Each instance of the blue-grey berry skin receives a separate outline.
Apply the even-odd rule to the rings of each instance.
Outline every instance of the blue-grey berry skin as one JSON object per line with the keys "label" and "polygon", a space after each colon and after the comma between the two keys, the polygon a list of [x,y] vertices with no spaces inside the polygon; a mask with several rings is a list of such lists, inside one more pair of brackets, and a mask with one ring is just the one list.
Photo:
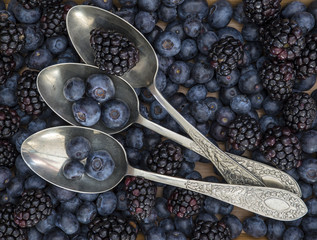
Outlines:
{"label": "blue-grey berry skin", "polygon": [[32,24],[37,22],[40,20],[42,12],[39,6],[33,9],[27,9],[25,8],[15,0],[12,1],[10,1],[8,7],[8,11],[12,12],[17,20],[18,21],[21,23]]}
{"label": "blue-grey berry skin", "polygon": [[240,220],[234,215],[230,214],[226,215],[220,220],[223,222],[229,227],[232,239],[234,239],[238,237],[241,234],[242,230],[242,224]]}
{"label": "blue-grey berry skin", "polygon": [[304,34],[306,34],[312,30],[314,28],[315,24],[315,19],[313,15],[311,13],[307,12],[298,12],[294,14],[291,19],[295,21],[301,29]]}
{"label": "blue-grey berry skin", "polygon": [[230,2],[226,0],[218,0],[212,5],[211,6],[209,11],[208,20],[209,25],[213,28],[219,29],[225,27],[230,21],[232,17],[233,11],[232,7]]}
{"label": "blue-grey berry skin", "polygon": [[38,49],[34,50],[36,51],[31,52],[31,54],[27,56],[26,60],[26,64],[28,68],[39,70],[41,70],[46,67],[47,67],[51,64],[53,60],[53,56],[49,50],[47,49],[42,48]]}
{"label": "blue-grey berry skin", "polygon": [[9,183],[11,179],[13,176],[9,168],[1,166],[0,167],[0,190],[6,189],[5,188]]}
{"label": "blue-grey berry skin", "polygon": [[218,41],[219,39],[216,33],[212,31],[208,31],[199,35],[196,41],[197,41],[197,46],[200,52],[205,55],[208,56],[208,54],[212,47],[214,43]]}
{"label": "blue-grey berry skin", "polygon": [[70,161],[64,165],[63,170],[63,174],[67,179],[72,180],[77,180],[81,178],[85,172],[83,163],[82,163],[78,161]]}
{"label": "blue-grey berry skin", "polygon": [[226,27],[219,29],[217,33],[219,39],[225,38],[229,36],[231,36],[236,39],[241,41],[243,44],[244,40],[242,34],[236,29],[232,27]]}
{"label": "blue-grey berry skin", "polygon": [[265,236],[267,232],[267,227],[265,223],[262,218],[261,218],[257,216],[253,216],[255,217],[250,217],[244,220],[243,225],[243,230],[249,235],[257,238]]}
{"label": "blue-grey berry skin", "polygon": [[169,7],[162,4],[161,4],[158,10],[158,16],[159,20],[160,20],[167,23],[174,22],[176,20],[177,16],[177,8],[175,7]]}
{"label": "blue-grey berry skin", "polygon": [[99,151],[94,151],[89,154],[86,161],[85,168],[85,172],[88,176],[93,178],[98,181],[103,181],[110,177],[111,176],[113,172],[115,167],[115,163],[111,155],[105,150],[97,150]]}
{"label": "blue-grey berry skin", "polygon": [[179,37],[176,33],[172,32],[168,32],[164,31],[165,32],[160,33],[154,43],[154,47],[159,54],[164,57],[172,57],[176,55],[180,52],[181,48],[181,41]]}
{"label": "blue-grey berry skin", "polygon": [[25,24],[21,26],[23,26],[25,38],[25,43],[22,49],[23,52],[33,51],[37,49],[43,44],[44,40],[44,36],[40,29],[38,24]]}
{"label": "blue-grey berry skin", "polygon": [[91,98],[81,98],[73,103],[72,108],[73,115],[76,121],[80,124],[84,126],[92,126],[96,124],[99,120],[101,115],[101,111],[97,101],[96,101]]}
{"label": "blue-grey berry skin", "polygon": [[56,226],[60,228],[64,232],[68,235],[74,234],[75,233],[79,230],[80,226],[80,224],[74,214],[69,212],[62,212],[58,214],[57,215],[56,222]]}
{"label": "blue-grey berry skin", "polygon": [[136,14],[135,19],[135,25],[141,33],[146,34],[151,32],[154,28],[156,23],[156,19],[154,15],[154,13],[152,13],[145,11],[140,11]]}
{"label": "blue-grey berry skin", "polygon": [[196,62],[191,70],[191,75],[193,79],[194,79],[196,83],[206,83],[210,81],[214,76],[214,69],[207,65],[199,62]]}
{"label": "blue-grey berry skin", "polygon": [[283,240],[299,240],[304,239],[304,233],[300,228],[296,227],[291,227],[287,229],[286,230],[283,235]]}
{"label": "blue-grey berry skin", "polygon": [[251,112],[251,103],[249,99],[246,95],[238,95],[234,97],[233,97],[230,102],[230,106],[233,111],[238,114],[247,114],[250,110]]}
{"label": "blue-grey berry skin", "polygon": [[117,205],[117,200],[116,195],[111,191],[106,192],[101,194],[100,193],[96,201],[97,210],[99,215],[103,216],[107,216],[112,214],[115,210]]}
{"label": "blue-grey berry skin", "polygon": [[190,69],[187,63],[183,61],[175,61],[170,67],[168,72],[168,76],[171,81],[177,84],[181,84],[185,83],[186,80],[189,79],[190,75]]}
{"label": "blue-grey berry skin", "polygon": [[282,238],[284,233],[286,229],[285,224],[281,221],[274,220],[272,219],[268,219],[267,222],[267,232],[266,236],[267,236],[269,240],[277,240]]}
{"label": "blue-grey berry skin", "polygon": [[303,161],[302,165],[298,168],[298,172],[300,176],[301,180],[305,181],[306,183],[313,184],[317,182],[317,159],[311,158]]}
{"label": "blue-grey berry skin", "polygon": [[195,40],[193,39],[188,38],[188,39],[183,40],[181,44],[181,49],[177,56],[176,57],[181,60],[187,60],[185,61],[192,59],[197,55],[198,51],[197,44]]}
{"label": "blue-grey berry skin", "polygon": [[290,18],[295,14],[299,12],[303,12],[306,11],[306,7],[305,4],[300,1],[293,1],[289,3],[282,9],[281,14],[284,18]]}
{"label": "blue-grey berry skin", "polygon": [[305,216],[302,221],[302,230],[306,233],[304,234],[312,233],[316,233],[317,225],[317,217],[315,216]]}
{"label": "blue-grey berry skin", "polygon": [[66,152],[69,158],[73,160],[82,160],[86,158],[91,150],[91,145],[90,141],[86,138],[82,136],[76,136],[67,141],[66,146]]}
{"label": "blue-grey berry skin", "polygon": [[78,77],[72,77],[66,81],[63,87],[63,94],[65,98],[69,101],[74,101],[78,100],[84,96],[85,92],[85,83],[83,79]]}
{"label": "blue-grey berry skin", "polygon": [[192,38],[198,37],[201,31],[202,26],[202,22],[201,21],[198,17],[194,16],[190,16],[186,18],[183,24],[184,32],[185,30],[186,35]]}
{"label": "blue-grey berry skin", "polygon": [[78,221],[83,224],[89,224],[94,218],[97,214],[97,210],[96,205],[92,202],[84,202],[78,209],[76,212],[76,216]]}
{"label": "blue-grey berry skin", "polygon": [[207,1],[203,0],[187,0],[182,3],[183,4],[178,5],[178,15],[180,19],[185,20],[188,16],[193,15],[197,15],[200,19],[204,19],[208,14],[208,6]]}
{"label": "blue-grey berry skin", "polygon": [[317,131],[315,130],[308,130],[301,135],[300,140],[302,148],[303,151],[307,153],[313,153],[317,152],[317,148],[316,144],[317,140]]}
{"label": "blue-grey berry skin", "polygon": [[102,121],[107,128],[114,129],[119,129],[125,126],[130,118],[130,109],[128,105],[125,102],[118,99],[113,99],[104,103],[103,102],[101,117]]}
{"label": "blue-grey berry skin", "polygon": [[64,35],[57,35],[59,36],[54,36],[46,39],[46,46],[50,52],[54,55],[60,54],[61,53],[65,51],[68,46],[68,41],[66,36]]}
{"label": "blue-grey berry skin", "polygon": [[93,74],[88,77],[86,81],[87,86],[86,87],[86,95],[101,103],[105,102],[115,97],[115,87],[111,78],[104,74]]}

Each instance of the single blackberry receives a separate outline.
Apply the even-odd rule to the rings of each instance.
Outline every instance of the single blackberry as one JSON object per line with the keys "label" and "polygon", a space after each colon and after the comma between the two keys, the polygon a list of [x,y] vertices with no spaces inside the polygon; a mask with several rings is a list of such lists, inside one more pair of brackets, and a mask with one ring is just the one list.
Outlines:
{"label": "single blackberry", "polygon": [[47,218],[51,214],[53,207],[51,199],[43,190],[39,189],[32,189],[23,192],[21,198],[19,202],[14,210],[14,222],[22,228],[31,227],[35,226],[38,222]]}
{"label": "single blackberry", "polygon": [[58,5],[52,5],[46,8],[40,20],[40,26],[41,30],[46,38],[50,37],[55,36],[66,33],[66,17],[67,13],[71,7],[70,5],[60,4]]}
{"label": "single blackberry", "polygon": [[30,10],[28,9],[33,9],[40,6],[40,0],[18,0],[16,1],[24,7],[24,8]]}
{"label": "single blackberry", "polygon": [[243,0],[243,2],[244,12],[248,19],[250,21],[258,25],[262,25],[267,23],[279,17],[279,16],[281,9],[281,0]]}
{"label": "single blackberry", "polygon": [[198,214],[205,198],[205,196],[199,193],[195,192],[185,189],[180,188],[176,188],[171,194],[168,200],[167,205],[168,210],[175,215],[180,218],[187,218],[196,214]]}
{"label": "single blackberry", "polygon": [[234,149],[243,151],[248,150],[253,150],[257,148],[261,141],[262,136],[259,122],[255,119],[247,115],[239,115],[229,126],[228,134],[229,138],[229,142],[232,146]]}
{"label": "single blackberry", "polygon": [[16,111],[7,106],[3,105],[0,105],[0,139],[3,138],[8,138],[12,136],[18,131],[20,124],[20,118]]}
{"label": "single blackberry", "polygon": [[20,77],[18,81],[17,92],[17,97],[19,105],[22,111],[24,111],[29,115],[37,115],[41,114],[44,109],[46,105],[44,101],[40,95],[37,89],[36,81],[38,73],[37,71],[31,70],[25,70]]}
{"label": "single blackberry", "polygon": [[283,112],[283,116],[285,120],[286,125],[296,131],[302,131],[307,130],[311,128],[316,116],[317,109],[315,100],[308,94],[303,92],[296,92],[291,95],[287,100],[284,105]]}
{"label": "single blackberry", "polygon": [[279,61],[285,61],[289,60],[291,61],[300,56],[302,51],[305,46],[305,38],[301,29],[295,21],[288,19],[276,19],[270,24],[264,27],[260,28],[260,36],[263,43],[264,47],[271,57],[275,58]]}
{"label": "single blackberry", "polygon": [[146,179],[139,177],[126,177],[125,182],[127,197],[128,209],[131,214],[136,217],[139,222],[143,220],[150,215],[151,211],[155,204],[156,190],[157,190],[156,185],[152,182]]}
{"label": "single blackberry", "polygon": [[133,222],[129,222],[125,219],[117,215],[110,215],[103,217],[99,216],[94,218],[92,222],[89,225],[88,238],[91,239],[99,240],[104,239],[114,239],[135,240],[137,236],[137,232],[138,232],[137,228]]}
{"label": "single blackberry", "polygon": [[11,168],[14,166],[16,157],[18,156],[18,153],[15,146],[7,140],[3,139],[1,140],[0,138],[0,166],[4,166],[10,168]]}
{"label": "single blackberry", "polygon": [[0,20],[1,21],[0,26],[1,24],[0,31],[0,53],[1,55],[10,56],[15,53],[20,51],[24,45],[25,43],[25,37],[23,28],[10,21],[7,19],[1,17]]}
{"label": "single blackberry", "polygon": [[57,5],[62,3],[63,0],[36,0],[39,1],[39,5],[44,8],[47,8],[53,5]]}
{"label": "single blackberry", "polygon": [[115,32],[111,30],[107,30],[96,28],[91,31],[90,36],[90,42],[95,54],[95,64],[102,70],[106,71],[106,73],[111,74],[122,76],[126,72],[134,67],[139,60],[139,51],[134,44],[128,38],[124,37],[121,33]]}
{"label": "single blackberry", "polygon": [[27,235],[24,229],[19,228],[19,226],[15,224],[13,214],[15,206],[12,204],[8,203],[4,205],[0,205],[0,239],[3,240],[25,240],[27,239]]}
{"label": "single blackberry", "polygon": [[209,52],[209,60],[212,67],[216,69],[217,73],[220,75],[226,76],[230,74],[232,70],[237,69],[238,65],[242,63],[243,57],[243,50],[242,43],[238,40],[232,37],[233,36],[230,36],[223,38],[213,44],[211,49]]}
{"label": "single blackberry", "polygon": [[279,169],[284,170],[289,170],[295,167],[300,167],[302,160],[301,155],[302,149],[301,151],[301,146],[298,138],[293,134],[291,129],[287,127],[275,126],[272,128],[267,129],[263,136],[262,141],[259,148],[264,155],[266,159]]}
{"label": "single blackberry", "polygon": [[293,63],[289,62],[278,62],[274,60],[267,60],[263,65],[260,71],[260,77],[262,81],[263,86],[267,91],[271,99],[279,101],[283,101],[287,99],[292,93],[295,82],[295,72]]}
{"label": "single blackberry", "polygon": [[215,222],[210,221],[198,220],[195,225],[195,227],[192,240],[216,240],[214,239],[221,240],[232,240],[231,235],[229,227],[224,223],[219,221]]}
{"label": "single blackberry", "polygon": [[13,57],[14,56],[6,56],[0,55],[0,85],[5,83],[10,76],[12,75],[15,69],[16,63]]}
{"label": "single blackberry", "polygon": [[317,33],[311,33],[306,36],[306,45],[302,52],[300,56],[296,58],[294,64],[295,64],[296,72],[296,77],[299,79],[305,79],[317,73]]}
{"label": "single blackberry", "polygon": [[150,154],[147,159],[147,165],[151,171],[156,172],[160,174],[174,176],[176,175],[178,171],[181,166],[183,160],[183,156],[182,151],[180,147],[170,142],[160,142],[156,147],[151,150]]}

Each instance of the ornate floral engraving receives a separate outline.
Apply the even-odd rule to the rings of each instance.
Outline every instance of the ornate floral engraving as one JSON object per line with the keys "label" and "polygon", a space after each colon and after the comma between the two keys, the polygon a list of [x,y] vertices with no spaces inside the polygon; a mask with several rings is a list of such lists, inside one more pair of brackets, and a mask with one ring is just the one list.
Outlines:
{"label": "ornate floral engraving", "polygon": [[265,216],[279,220],[285,221],[289,221],[297,219],[303,216],[307,213],[307,208],[304,202],[299,197],[294,194],[284,190],[271,188],[268,192],[267,188],[252,186],[226,186],[223,184],[219,184],[202,183],[198,181],[190,180],[185,183],[187,189],[199,192],[203,194],[207,195],[253,212]]}

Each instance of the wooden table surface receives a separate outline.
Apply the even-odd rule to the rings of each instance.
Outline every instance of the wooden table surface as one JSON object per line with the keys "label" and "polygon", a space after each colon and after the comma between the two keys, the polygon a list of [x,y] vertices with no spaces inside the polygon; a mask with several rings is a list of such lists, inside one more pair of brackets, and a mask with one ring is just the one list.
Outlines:
{"label": "wooden table surface", "polygon": [[[214,175],[215,175],[211,164],[197,162],[195,170],[199,171],[203,177]],[[234,207],[232,214],[236,216],[242,221],[246,218],[253,215],[253,213],[247,211],[237,207]],[[267,240],[267,238],[266,237],[258,238],[254,238],[247,235],[246,233],[242,232],[241,235],[235,240],[255,240],[253,239],[262,240]],[[242,25],[233,20],[229,23],[229,26],[233,27],[241,31]],[[242,0],[227,0],[232,3],[233,6],[236,6]],[[283,0],[282,2],[282,6],[286,5],[288,3],[294,1],[292,0]],[[303,3],[307,5],[313,1],[314,0],[301,0]],[[317,89],[317,83],[308,91],[306,92],[310,93],[315,89]],[[207,0],[209,5],[213,4],[217,0]],[[137,240],[143,240],[144,238],[142,234],[139,234]],[[217,96],[217,94],[215,93],[209,93],[208,96]],[[84,2],[84,0],[74,0],[75,2],[80,3]],[[162,189],[158,189],[158,195],[161,195]],[[184,92],[187,90],[184,88],[180,88],[180,91]],[[163,27],[164,27],[164,23],[160,22],[158,24]],[[10,2],[10,0],[3,0],[6,4]],[[249,157],[249,153],[246,153],[245,156]],[[220,146],[223,150],[223,146],[221,143]],[[113,0],[115,4],[118,0]],[[263,112],[259,111],[259,115],[263,114],[261,113]],[[216,217],[221,218],[221,215]],[[103,0],[106,1],[108,0]]]}

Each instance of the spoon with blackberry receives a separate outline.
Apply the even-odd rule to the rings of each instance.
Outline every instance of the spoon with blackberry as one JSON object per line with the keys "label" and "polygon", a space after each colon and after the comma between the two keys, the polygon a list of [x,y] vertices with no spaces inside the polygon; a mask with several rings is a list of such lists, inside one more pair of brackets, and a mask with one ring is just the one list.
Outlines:
{"label": "spoon with blackberry", "polygon": [[[98,193],[105,192],[115,187],[127,175],[146,178],[145,179],[166,184],[186,189],[206,195],[270,218],[286,221],[291,221],[299,218],[303,216],[307,213],[307,207],[301,198],[295,194],[282,189],[254,186],[247,186],[215,183],[172,177],[146,171],[131,167],[128,163],[126,153],[122,145],[115,139],[106,133],[90,128],[74,126],[62,126],[47,129],[37,132],[26,139],[23,143],[21,149],[22,156],[27,165],[37,174],[48,182],[65,189],[81,193]],[[78,136],[85,137],[91,144],[92,151],[103,149],[108,152],[114,164],[114,171],[104,180],[100,180],[84,175],[80,179],[70,180],[63,175],[63,166],[69,159],[67,152],[66,146],[68,142]]]}

